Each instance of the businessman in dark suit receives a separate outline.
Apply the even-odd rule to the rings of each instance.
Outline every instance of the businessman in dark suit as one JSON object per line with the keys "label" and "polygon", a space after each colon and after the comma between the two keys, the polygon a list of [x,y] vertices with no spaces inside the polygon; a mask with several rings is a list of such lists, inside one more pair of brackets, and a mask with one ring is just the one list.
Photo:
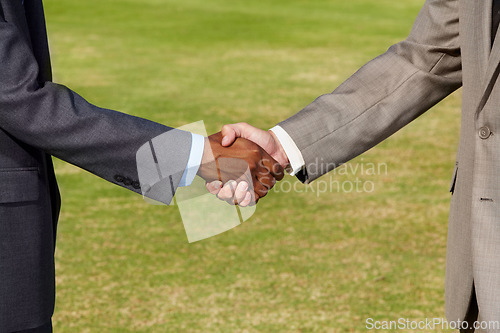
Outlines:
{"label": "businessman in dark suit", "polygon": [[275,180],[281,178],[279,167],[263,150],[253,143],[243,140],[228,150],[220,145],[221,135],[217,134],[204,138],[143,119],[91,105],[70,89],[51,82],[51,70],[43,10],[41,0],[0,0],[0,333],[19,332],[52,332],[51,318],[53,313],[55,296],[54,253],[60,199],[52,164],[51,155],[76,165],[120,186],[139,193],[147,194],[138,179],[136,153],[141,146],[149,142],[165,156],[162,167],[171,177],[161,201],[168,203],[178,185],[187,185],[190,177],[197,173],[207,180],[222,177],[206,153],[208,147],[212,148],[214,157],[238,158],[247,162],[254,177],[255,199],[264,196]]}

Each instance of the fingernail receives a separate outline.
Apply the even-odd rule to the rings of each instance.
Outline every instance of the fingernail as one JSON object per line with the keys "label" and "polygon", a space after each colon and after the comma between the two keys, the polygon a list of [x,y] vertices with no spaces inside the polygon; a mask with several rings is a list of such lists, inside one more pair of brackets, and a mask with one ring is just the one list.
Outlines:
{"label": "fingernail", "polygon": [[241,190],[244,191],[248,190],[249,185],[247,184],[249,183],[243,182],[242,181]]}

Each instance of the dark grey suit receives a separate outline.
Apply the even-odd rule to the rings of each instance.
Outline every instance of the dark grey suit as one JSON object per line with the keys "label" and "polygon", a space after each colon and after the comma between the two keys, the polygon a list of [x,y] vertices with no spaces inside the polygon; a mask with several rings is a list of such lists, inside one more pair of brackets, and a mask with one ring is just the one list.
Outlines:
{"label": "dark grey suit", "polygon": [[[90,104],[68,88],[52,83],[50,63],[42,4],[41,0],[25,0],[24,7],[21,0],[0,0],[0,333],[34,328],[49,322],[53,312],[55,288],[53,257],[60,200],[51,160],[52,155],[81,167],[107,180],[136,192],[140,192],[135,159],[137,150],[146,142],[172,128],[114,111],[99,108]],[[169,136],[170,140],[155,149],[165,149],[171,160],[172,170],[183,170],[187,162],[191,141],[191,134],[179,131],[174,135]],[[171,180],[175,188],[179,183],[180,175],[176,173]]]}

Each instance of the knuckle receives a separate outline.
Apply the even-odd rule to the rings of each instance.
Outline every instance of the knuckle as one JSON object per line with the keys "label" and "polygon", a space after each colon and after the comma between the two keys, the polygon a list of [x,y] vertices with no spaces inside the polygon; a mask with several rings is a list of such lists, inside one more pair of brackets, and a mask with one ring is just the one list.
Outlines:
{"label": "knuckle", "polygon": [[[258,169],[258,164],[256,164],[258,163],[252,160],[251,160],[247,162],[248,164],[248,166],[251,171],[254,171],[259,170]],[[257,171],[257,175],[258,173],[258,171]]]}
{"label": "knuckle", "polygon": [[261,159],[261,153],[259,148],[254,144],[254,148],[253,146],[248,152],[252,159],[256,161],[260,161]]}

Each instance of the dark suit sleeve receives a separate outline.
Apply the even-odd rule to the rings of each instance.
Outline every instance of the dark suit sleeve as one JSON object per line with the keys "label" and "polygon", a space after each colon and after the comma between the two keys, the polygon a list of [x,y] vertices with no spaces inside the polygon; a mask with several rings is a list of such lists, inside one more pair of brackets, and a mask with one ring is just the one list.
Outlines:
{"label": "dark suit sleeve", "polygon": [[136,158],[136,153],[141,146],[163,133],[170,132],[168,142],[162,142],[160,147],[154,147],[168,157],[169,170],[172,177],[170,184],[177,187],[187,162],[191,145],[191,134],[122,113],[97,107],[89,103],[80,96],[66,87],[49,82],[38,82],[39,66],[29,46],[16,26],[6,22],[0,18],[0,128],[19,140],[93,173],[107,180],[134,191],[139,192]]}

